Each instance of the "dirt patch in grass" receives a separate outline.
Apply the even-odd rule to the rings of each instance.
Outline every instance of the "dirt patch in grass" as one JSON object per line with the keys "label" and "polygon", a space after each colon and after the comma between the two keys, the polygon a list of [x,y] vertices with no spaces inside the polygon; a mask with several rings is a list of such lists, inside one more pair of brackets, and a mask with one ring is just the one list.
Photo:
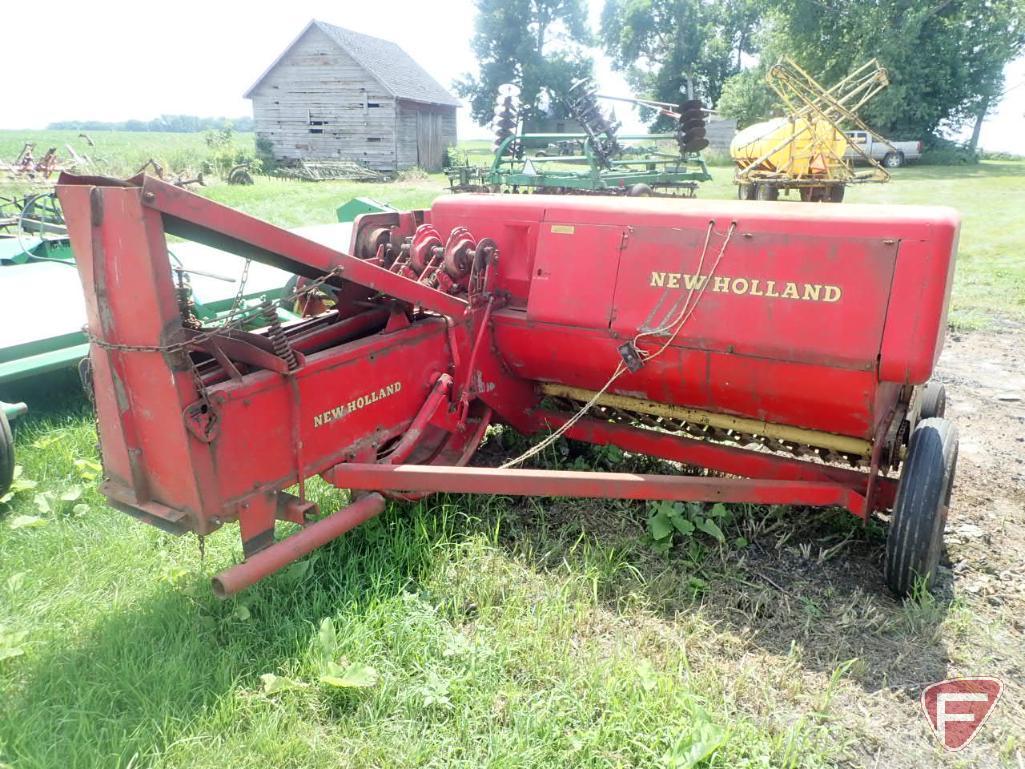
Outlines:
{"label": "dirt patch in grass", "polygon": [[[750,647],[767,651],[770,667],[799,647],[802,667],[824,677],[841,668],[846,682],[838,691],[830,710],[837,726],[852,739],[844,752],[851,766],[1020,766],[1025,754],[1025,439],[1025,327],[1008,322],[1003,333],[956,333],[948,339],[936,376],[948,389],[947,415],[960,428],[961,448],[952,506],[946,534],[947,549],[936,594],[901,603],[888,596],[881,580],[882,531],[872,527],[856,535],[838,556],[820,563],[814,553],[832,542],[819,517],[780,547],[762,538],[737,562],[737,571],[749,575],[751,586],[727,580],[704,602],[710,614],[745,637]],[[926,684],[947,678],[972,675],[996,676],[1005,683],[1004,697],[974,744],[958,758],[941,753],[928,729],[918,701]]]}

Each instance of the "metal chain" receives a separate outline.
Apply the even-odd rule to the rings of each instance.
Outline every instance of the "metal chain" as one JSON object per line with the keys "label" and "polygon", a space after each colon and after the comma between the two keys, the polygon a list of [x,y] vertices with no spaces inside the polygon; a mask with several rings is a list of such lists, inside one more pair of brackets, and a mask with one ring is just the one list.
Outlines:
{"label": "metal chain", "polygon": [[239,309],[241,305],[247,282],[250,268],[252,262],[252,258],[246,258],[244,264],[242,274],[239,281],[239,287],[228,315],[230,319]]}
{"label": "metal chain", "polygon": [[[137,345],[114,343],[101,339],[90,332],[87,326],[83,329],[89,340],[104,349],[122,352],[158,352],[169,353],[184,352],[190,347],[204,342],[227,331],[240,330],[249,317],[248,312],[240,312],[240,307],[235,307],[228,315],[222,325],[198,334],[188,340],[164,345]],[[345,268],[337,266],[316,280],[284,297],[279,301],[282,305],[295,302],[299,298],[318,290],[331,279],[340,276]],[[260,307],[249,310],[254,315],[260,312]]]}

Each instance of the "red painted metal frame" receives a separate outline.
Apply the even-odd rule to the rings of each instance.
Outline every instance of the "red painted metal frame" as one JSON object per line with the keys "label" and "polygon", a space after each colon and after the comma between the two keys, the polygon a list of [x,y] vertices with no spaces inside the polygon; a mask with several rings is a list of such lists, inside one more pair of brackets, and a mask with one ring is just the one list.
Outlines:
{"label": "red painted metal frame", "polygon": [[335,250],[231,208],[205,199],[178,187],[146,177],[142,186],[142,200],[144,205],[163,214],[165,232],[191,238],[199,236],[225,250],[272,264],[285,270],[315,279],[332,270],[339,271],[342,278],[373,290],[453,318],[461,318],[469,307],[465,299],[447,294],[387,270],[367,261]]}
{"label": "red painted metal frame", "polygon": [[[373,493],[318,523],[308,524],[314,505],[283,491],[317,473],[335,485],[407,498],[438,491],[843,506],[862,519],[893,504],[898,481],[880,471],[887,426],[909,385],[928,376],[940,343],[956,225],[944,212],[887,215],[846,206],[823,217],[823,208],[756,206],[716,202],[668,206],[659,201],[511,200],[500,196],[437,201],[428,219],[444,235],[468,224],[473,236],[493,238],[498,250],[469,294],[450,282],[443,291],[145,176],[126,182],[63,176],[59,190],[87,299],[88,326],[99,342],[91,350],[107,495],[114,505],[161,526],[205,534],[238,519],[248,561],[219,576],[215,588],[225,596],[240,589],[381,511],[384,497]],[[686,333],[662,357],[615,382],[608,391],[875,441],[872,469],[866,472],[723,445],[586,417],[569,426],[565,436],[744,478],[465,468],[492,417],[530,435],[565,426],[571,415],[542,409],[537,382],[556,382],[598,391],[618,362],[616,346],[681,298],[665,292],[649,274],[694,269],[694,245],[716,220],[739,222],[728,269],[749,287],[780,269],[809,275],[820,286],[835,283],[858,301],[849,306],[797,301],[763,304],[765,295],[724,289],[705,301]],[[289,369],[263,335],[216,335],[192,345],[212,355],[195,373],[185,352],[145,351],[190,339],[181,322],[164,233],[191,237],[313,279],[324,275],[362,300],[286,330],[299,368]],[[896,286],[919,285],[920,308],[887,301]],[[305,526],[301,533],[274,543],[274,522],[285,519]],[[408,236],[424,217],[400,215],[392,226]]]}
{"label": "red painted metal frame", "polygon": [[700,501],[717,501],[729,503],[779,504],[851,507],[854,490],[832,483],[826,482],[638,474],[615,472],[527,470],[470,467],[444,467],[424,465],[353,464],[340,464],[323,474],[324,478],[336,486],[353,489],[421,492],[478,493],[530,496],[573,497],[617,499]]}
{"label": "red painted metal frame", "polygon": [[385,499],[379,494],[369,494],[331,515],[306,527],[302,531],[252,555],[242,563],[220,573],[213,578],[213,588],[216,595],[223,598],[234,594],[338,537],[382,512],[385,506]]}
{"label": "red painted metal frame", "polygon": [[[843,504],[853,514],[865,519],[871,511],[865,505],[870,477],[868,473],[826,464],[788,458],[773,454],[734,447],[584,417],[565,432],[568,438],[603,445],[614,445],[629,452],[653,456],[687,465],[750,478],[832,484],[850,491]],[[877,509],[890,509],[896,496],[897,479],[879,475],[877,479]],[[571,416],[541,409],[537,416],[552,429],[560,428]]]}

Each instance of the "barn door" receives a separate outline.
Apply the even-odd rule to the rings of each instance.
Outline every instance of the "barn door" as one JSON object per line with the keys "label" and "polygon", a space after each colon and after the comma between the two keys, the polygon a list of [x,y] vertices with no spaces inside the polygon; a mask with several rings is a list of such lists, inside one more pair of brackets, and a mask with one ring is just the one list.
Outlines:
{"label": "barn door", "polygon": [[443,151],[441,117],[440,113],[421,110],[417,111],[417,142],[418,166],[429,172],[437,172],[442,170]]}

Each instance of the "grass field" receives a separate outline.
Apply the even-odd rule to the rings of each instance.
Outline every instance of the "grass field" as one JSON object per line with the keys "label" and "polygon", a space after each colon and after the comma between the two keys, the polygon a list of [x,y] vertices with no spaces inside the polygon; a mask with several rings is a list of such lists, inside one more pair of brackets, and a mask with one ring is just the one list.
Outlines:
{"label": "grass field", "polygon": [[[30,396],[34,412],[18,426],[19,490],[0,510],[0,766],[4,769],[187,767],[649,767],[827,767],[859,763],[890,735],[851,705],[864,691],[899,692],[941,654],[954,655],[969,631],[969,611],[957,600],[892,601],[864,571],[882,546],[879,528],[857,529],[846,514],[739,508],[721,511],[722,542],[704,534],[687,538],[667,555],[657,552],[646,530],[647,509],[639,504],[438,496],[417,504],[391,505],[384,515],[234,599],[220,603],[210,593],[208,576],[242,557],[232,527],[200,545],[194,537],[174,538],[110,510],[95,489],[97,452],[91,411],[74,387],[0,394]],[[1025,319],[1025,164],[1008,162],[967,167],[902,169],[890,186],[852,189],[850,202],[947,203],[965,216],[953,311],[954,323],[971,326]],[[210,186],[203,194],[287,226],[333,221],[335,206],[358,194],[404,206],[425,205],[442,190],[440,178],[388,184],[300,183],[261,179],[252,187]],[[201,137],[92,135],[99,152],[121,153],[124,167],[144,162],[154,151],[202,153]],[[544,457],[544,467],[630,467],[612,452],[592,450],[578,456],[562,443]],[[1023,744],[1022,723],[997,721],[987,749],[1008,767]],[[716,169],[701,197],[733,197],[727,169]],[[343,494],[317,485],[314,496],[326,511],[345,503]],[[20,139],[0,133],[0,157],[20,150]],[[496,432],[485,449],[508,453]],[[796,574],[780,593],[780,567]],[[925,753],[907,765],[933,765]]]}

